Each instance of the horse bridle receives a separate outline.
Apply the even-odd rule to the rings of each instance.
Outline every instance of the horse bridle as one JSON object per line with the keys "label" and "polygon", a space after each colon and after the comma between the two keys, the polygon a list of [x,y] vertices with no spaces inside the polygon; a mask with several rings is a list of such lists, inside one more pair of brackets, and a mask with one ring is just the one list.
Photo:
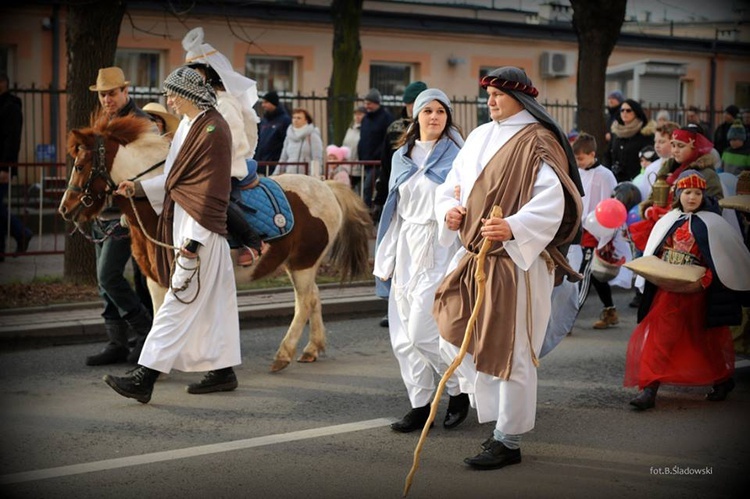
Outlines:
{"label": "horse bridle", "polygon": [[[79,187],[68,182],[67,190],[77,193],[81,193],[80,201],[83,206],[88,208],[96,201],[102,199],[106,196],[108,191],[104,191],[97,194],[92,194],[91,187],[94,181],[98,178],[103,178],[110,190],[115,191],[119,187],[115,183],[106,167],[106,151],[103,136],[99,135],[95,135],[95,153],[93,157],[92,168],[88,178],[83,187]],[[78,163],[78,157],[77,155],[73,166],[78,172],[82,168]]]}
{"label": "horse bridle", "polygon": [[[108,191],[104,191],[98,194],[92,194],[91,189],[92,183],[99,177],[103,178],[109,188],[109,192],[113,192],[117,190],[118,186],[112,178],[109,171],[106,166],[106,151],[103,136],[99,135],[95,135],[95,154],[90,175],[83,187],[79,187],[69,182],[67,190],[78,193],[82,193],[80,200],[81,204],[88,209],[95,201],[103,198],[107,195]],[[148,168],[129,180],[134,181],[154,170],[165,163],[165,160],[161,160]],[[77,161],[78,157],[74,163],[74,168],[78,169]]]}

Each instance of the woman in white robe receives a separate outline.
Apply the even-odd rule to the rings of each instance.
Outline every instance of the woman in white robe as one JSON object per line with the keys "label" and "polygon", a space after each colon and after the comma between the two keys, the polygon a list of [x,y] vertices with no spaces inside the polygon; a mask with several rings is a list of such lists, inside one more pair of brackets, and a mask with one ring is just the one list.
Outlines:
{"label": "woman in white robe", "polygon": [[[439,333],[432,311],[435,290],[442,280],[449,261],[459,246],[457,236],[448,246],[441,246],[437,239],[437,222],[434,211],[435,191],[449,171],[462,143],[459,133],[453,133],[450,100],[439,89],[427,89],[417,96],[414,107],[415,122],[401,138],[398,150],[394,153],[388,196],[385,202],[376,244],[374,275],[380,279],[379,294],[389,299],[388,318],[392,348],[398,362],[412,409],[400,420],[391,425],[392,430],[404,433],[422,429],[429,416],[430,404],[438,386],[438,377],[447,369],[439,354]],[[447,381],[447,391],[450,397],[448,411],[443,423],[446,428],[455,428],[467,417],[469,405],[468,395],[461,393],[454,375]]]}

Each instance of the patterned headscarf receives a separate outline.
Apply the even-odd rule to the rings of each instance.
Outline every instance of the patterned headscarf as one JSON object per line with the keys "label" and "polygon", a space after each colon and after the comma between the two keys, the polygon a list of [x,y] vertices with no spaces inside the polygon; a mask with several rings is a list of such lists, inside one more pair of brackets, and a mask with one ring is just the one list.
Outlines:
{"label": "patterned headscarf", "polygon": [[213,89],[205,83],[201,75],[193,69],[185,66],[182,66],[173,71],[166,79],[163,84],[164,92],[168,94],[175,94],[192,102],[201,110],[205,110],[216,105],[216,95]]}

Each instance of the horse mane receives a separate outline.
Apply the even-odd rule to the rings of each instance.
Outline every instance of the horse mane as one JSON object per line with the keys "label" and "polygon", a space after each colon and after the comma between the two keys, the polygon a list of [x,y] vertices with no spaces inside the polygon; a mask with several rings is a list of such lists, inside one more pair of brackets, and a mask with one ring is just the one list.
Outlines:
{"label": "horse mane", "polygon": [[132,115],[128,115],[110,120],[101,119],[95,120],[91,126],[73,130],[69,133],[67,146],[69,155],[76,157],[76,150],[78,146],[83,145],[89,148],[93,148],[94,138],[97,135],[102,135],[106,140],[111,140],[123,146],[138,140],[141,136],[151,131],[155,125],[149,119]]}

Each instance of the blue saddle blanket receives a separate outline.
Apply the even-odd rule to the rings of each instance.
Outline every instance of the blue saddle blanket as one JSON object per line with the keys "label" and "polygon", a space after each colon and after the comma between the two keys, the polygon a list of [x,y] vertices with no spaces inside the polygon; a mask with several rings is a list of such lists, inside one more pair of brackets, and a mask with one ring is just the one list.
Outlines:
{"label": "blue saddle blanket", "polygon": [[242,190],[235,192],[235,197],[239,196],[239,204],[243,211],[248,222],[264,241],[270,241],[286,235],[294,227],[294,220],[291,208],[282,188],[276,181],[266,177],[260,177],[260,182],[256,187]]}

